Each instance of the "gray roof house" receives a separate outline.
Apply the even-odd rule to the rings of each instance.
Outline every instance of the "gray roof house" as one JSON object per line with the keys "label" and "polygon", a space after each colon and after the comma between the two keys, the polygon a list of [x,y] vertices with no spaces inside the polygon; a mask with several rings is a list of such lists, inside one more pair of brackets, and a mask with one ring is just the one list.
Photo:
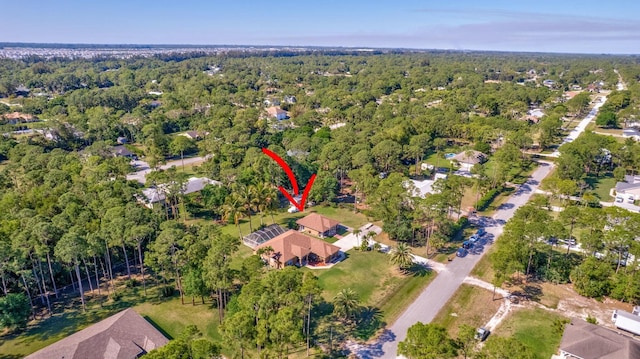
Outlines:
{"label": "gray roof house", "polygon": [[115,157],[123,157],[132,158],[137,157],[134,153],[128,150],[125,146],[121,145],[117,146],[112,147],[111,151]]}
{"label": "gray roof house", "polygon": [[[137,199],[147,207],[152,208],[155,203],[163,203],[166,198],[167,187],[160,185],[158,187],[142,189],[142,196]],[[191,193],[200,192],[207,184],[216,185],[220,185],[223,183],[204,177],[192,177],[187,180],[183,189],[185,195]]]}
{"label": "gray roof house", "polygon": [[618,195],[622,195],[633,196],[635,200],[640,199],[640,176],[636,176],[626,175],[624,182],[617,182],[615,188],[615,193]]}
{"label": "gray roof house", "polygon": [[598,325],[591,324],[583,320],[575,319],[566,325],[560,346],[560,357],[568,359],[629,359],[640,358],[640,341],[634,339]]}
{"label": "gray roof house", "polygon": [[134,359],[168,343],[167,338],[134,310],[129,308],[69,336],[38,351],[26,357],[26,359],[101,359],[105,358],[116,359]]}

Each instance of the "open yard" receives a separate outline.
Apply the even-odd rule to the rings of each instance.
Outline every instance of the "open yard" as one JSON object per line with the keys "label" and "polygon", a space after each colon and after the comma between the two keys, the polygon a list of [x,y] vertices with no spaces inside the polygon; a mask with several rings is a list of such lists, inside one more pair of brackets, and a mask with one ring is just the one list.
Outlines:
{"label": "open yard", "polygon": [[142,297],[142,287],[128,288],[121,286],[118,291],[123,295],[118,301],[107,301],[101,306],[97,299],[91,299],[88,295],[87,314],[79,312],[79,299],[74,297],[64,308],[60,306],[54,310],[57,314],[42,321],[32,323],[23,331],[19,333],[0,336],[0,358],[21,358],[95,323],[124,309],[132,307],[170,339],[176,337],[188,324],[194,324],[200,329],[205,338],[220,341],[220,337],[217,331],[218,319],[217,311],[211,307],[211,300],[204,305],[196,299],[196,306],[191,305],[190,297],[182,306],[179,296],[159,300],[157,287],[149,288],[147,298]]}
{"label": "open yard", "polygon": [[498,310],[503,300],[493,300],[493,293],[485,289],[467,284],[462,284],[447,304],[438,314],[432,322],[443,325],[453,337],[457,336],[459,325],[466,324],[475,327],[480,327],[486,324]]}
{"label": "open yard", "polygon": [[319,279],[321,285],[324,289],[323,296],[327,301],[331,301],[338,292],[343,289],[351,288],[359,295],[362,305],[376,307],[381,310],[385,322],[389,324],[412,302],[426,285],[435,277],[435,273],[417,269],[408,274],[401,274],[395,266],[389,262],[388,255],[374,251],[363,252],[352,250],[347,253],[347,258],[342,262],[329,269],[323,270],[313,270]]}
{"label": "open yard", "polygon": [[617,181],[615,179],[611,173],[607,173],[599,178],[593,177],[587,177],[586,181],[591,187],[593,191],[599,199],[601,201],[612,202],[614,198],[610,196],[610,190],[615,187]]}
{"label": "open yard", "polygon": [[563,316],[541,309],[537,308],[535,309],[523,309],[517,310],[508,315],[501,325],[500,324],[492,335],[507,337],[514,337],[534,350],[538,358],[543,359],[548,359],[555,353],[561,341],[562,333],[553,330],[554,321],[564,319]]}

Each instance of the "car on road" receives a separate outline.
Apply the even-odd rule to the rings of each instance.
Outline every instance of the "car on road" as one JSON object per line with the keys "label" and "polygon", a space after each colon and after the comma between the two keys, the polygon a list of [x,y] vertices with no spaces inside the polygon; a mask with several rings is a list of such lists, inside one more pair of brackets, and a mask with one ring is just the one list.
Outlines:
{"label": "car on road", "polygon": [[473,243],[469,241],[464,241],[462,244],[462,248],[465,249],[471,249],[469,248],[473,247]]}
{"label": "car on road", "polygon": [[479,227],[476,233],[476,234],[481,237],[482,236],[486,233],[485,229],[483,227]]}
{"label": "car on road", "polygon": [[618,203],[622,203],[624,200],[624,198],[620,196],[618,196],[615,198],[615,202]]}
{"label": "car on road", "polygon": [[475,335],[475,339],[482,341],[486,340],[490,333],[491,332],[487,329],[483,327],[481,327],[477,329]]}
{"label": "car on road", "polygon": [[476,234],[475,234],[471,236],[469,240],[472,243],[474,243],[478,241],[479,240],[479,236]]}
{"label": "car on road", "polygon": [[634,196],[633,195],[629,195],[627,198],[627,203],[632,204],[634,204],[635,200]]}
{"label": "car on road", "polygon": [[456,253],[456,256],[461,257],[465,257],[468,253],[468,251],[464,248],[459,248]]}
{"label": "car on road", "polygon": [[548,243],[546,244],[553,245],[557,245],[558,243],[558,239],[555,237],[549,237],[546,242]]}

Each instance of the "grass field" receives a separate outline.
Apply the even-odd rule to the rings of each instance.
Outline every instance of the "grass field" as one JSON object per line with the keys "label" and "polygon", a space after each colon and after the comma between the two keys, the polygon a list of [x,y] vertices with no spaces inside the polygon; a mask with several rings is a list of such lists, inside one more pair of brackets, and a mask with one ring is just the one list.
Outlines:
{"label": "grass field", "polygon": [[443,325],[448,331],[451,336],[455,338],[457,335],[459,326],[463,324],[469,325],[473,327],[480,327],[485,325],[498,310],[502,302],[501,300],[493,300],[493,293],[485,289],[465,284],[462,284],[453,296],[433,320],[433,323],[437,323]]}
{"label": "grass field", "polygon": [[471,275],[478,278],[490,283],[493,281],[495,272],[492,267],[490,260],[490,256],[496,246],[490,246],[488,252],[480,260],[476,265],[471,272]]}
{"label": "grass field", "polygon": [[401,274],[394,265],[389,262],[387,254],[374,251],[364,252],[352,250],[348,252],[347,257],[344,261],[329,269],[323,270],[313,270],[319,279],[321,285],[324,289],[323,296],[327,301],[331,301],[340,290],[350,288],[358,294],[362,305],[376,307],[381,310],[385,322],[389,324],[395,320],[401,313],[420,293],[423,288],[435,277],[434,273],[423,270],[417,270],[406,275]]}
{"label": "grass field", "polygon": [[561,341],[562,333],[553,332],[553,325],[556,320],[565,319],[562,316],[542,309],[537,308],[535,309],[523,309],[511,313],[495,331],[495,335],[507,337],[514,337],[534,350],[538,358],[543,359],[548,359],[555,353]]}
{"label": "grass field", "polygon": [[220,341],[220,337],[217,331],[218,321],[217,310],[213,309],[209,300],[204,306],[197,300],[195,306],[191,305],[190,297],[183,306],[179,297],[159,299],[157,292],[157,287],[149,288],[147,298],[142,297],[142,287],[128,288],[121,286],[117,291],[123,295],[118,301],[106,301],[101,307],[98,300],[87,295],[87,314],[79,312],[79,298],[73,298],[65,308],[60,307],[55,309],[56,314],[44,320],[32,323],[23,331],[19,333],[0,336],[0,358],[21,358],[118,312],[132,306],[137,312],[148,320],[169,338],[175,338],[187,325],[194,324],[200,329],[205,338]]}
{"label": "grass field", "polygon": [[611,202],[613,201],[613,197],[610,196],[610,190],[615,187],[617,181],[616,180],[611,173],[606,173],[605,175],[597,178],[593,177],[589,177],[585,180],[591,187],[598,198],[602,201]]}

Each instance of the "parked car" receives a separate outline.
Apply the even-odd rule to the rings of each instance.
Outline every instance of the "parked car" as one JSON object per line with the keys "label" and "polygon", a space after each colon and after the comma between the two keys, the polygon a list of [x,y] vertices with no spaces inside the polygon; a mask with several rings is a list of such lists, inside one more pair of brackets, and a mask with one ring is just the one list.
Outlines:
{"label": "parked car", "polygon": [[620,203],[622,203],[624,200],[624,198],[620,196],[616,196],[615,201],[615,202]]}
{"label": "parked car", "polygon": [[485,229],[483,227],[479,227],[476,233],[476,234],[481,237],[482,236],[486,233]]}
{"label": "parked car", "polygon": [[634,204],[635,200],[634,196],[633,195],[629,195],[627,198],[627,203]]}
{"label": "parked car", "polygon": [[473,245],[473,243],[469,241],[464,241],[462,245],[463,250],[464,249],[468,249],[472,247]]}
{"label": "parked car", "polygon": [[299,212],[299,210],[296,206],[292,206],[288,209],[288,213],[295,213]]}
{"label": "parked car", "polygon": [[552,245],[557,245],[558,243],[558,239],[555,237],[549,237],[547,240],[547,244]]}
{"label": "parked car", "polygon": [[479,240],[479,236],[476,234],[475,234],[471,236],[469,240],[472,243],[474,243],[478,241]]}
{"label": "parked car", "polygon": [[465,257],[468,253],[468,251],[464,248],[459,248],[456,253],[456,256],[461,257]]}
{"label": "parked car", "polygon": [[486,340],[490,333],[491,332],[487,329],[483,327],[481,327],[476,330],[475,339],[482,341]]}

